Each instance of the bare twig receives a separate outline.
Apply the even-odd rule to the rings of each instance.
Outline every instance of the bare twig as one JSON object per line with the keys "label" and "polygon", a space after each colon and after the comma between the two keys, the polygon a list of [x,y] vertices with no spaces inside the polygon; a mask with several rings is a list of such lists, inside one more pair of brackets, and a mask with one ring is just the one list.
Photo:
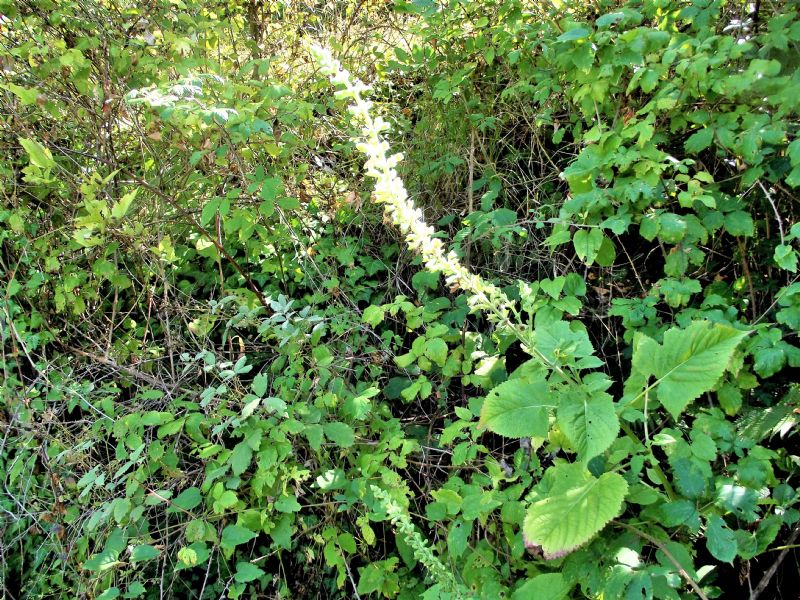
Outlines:
{"label": "bare twig", "polygon": [[756,587],[750,594],[750,600],[756,600],[764,591],[767,587],[790,550],[800,534],[800,525],[797,525],[785,544],[784,548],[777,558],[770,567],[764,574]]}
{"label": "bare twig", "polygon": [[783,223],[779,212],[771,193],[769,191],[759,180],[757,185],[759,185],[772,208],[775,215],[776,220],[779,230],[781,240],[781,244],[785,244],[785,237]]}
{"label": "bare twig", "polygon": [[177,386],[172,386],[146,373],[118,363],[114,360],[106,356],[97,355],[71,346],[67,346],[68,350],[73,353],[90,359],[95,362],[105,365],[115,370],[120,371],[145,382],[152,386],[162,390],[169,394],[173,394],[177,390]]}

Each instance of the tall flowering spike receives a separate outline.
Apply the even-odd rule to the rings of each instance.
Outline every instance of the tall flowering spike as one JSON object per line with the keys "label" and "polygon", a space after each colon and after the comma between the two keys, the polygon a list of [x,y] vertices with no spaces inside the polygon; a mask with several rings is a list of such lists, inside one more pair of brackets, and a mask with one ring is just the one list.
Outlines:
{"label": "tall flowering spike", "polygon": [[371,117],[372,103],[363,96],[370,88],[350,74],[333,56],[330,50],[312,43],[309,50],[322,72],[337,86],[336,97],[351,99],[351,105],[347,108],[361,131],[356,140],[358,149],[366,156],[365,173],[376,180],[373,198],[376,202],[384,204],[386,216],[403,234],[410,249],[421,254],[428,269],[443,274],[448,285],[455,289],[459,288],[470,294],[469,303],[472,310],[485,310],[491,320],[509,325],[510,300],[500,289],[473,273],[463,266],[454,252],[446,253],[444,245],[435,235],[435,230],[426,223],[422,212],[409,197],[402,180],[395,169],[402,160],[402,154],[389,155],[390,146],[380,133],[389,129],[389,124],[380,117]]}

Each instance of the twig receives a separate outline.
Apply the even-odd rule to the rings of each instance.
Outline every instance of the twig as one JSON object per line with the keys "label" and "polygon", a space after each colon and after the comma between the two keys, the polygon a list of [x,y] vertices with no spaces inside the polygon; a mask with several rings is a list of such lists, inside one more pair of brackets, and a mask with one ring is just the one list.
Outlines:
{"label": "twig", "polygon": [[764,574],[756,587],[751,593],[750,600],[756,600],[764,591],[777,571],[782,562],[785,558],[800,534],[800,525],[795,527],[784,548],[777,558],[770,567]]}
{"label": "twig", "polygon": [[[474,181],[475,157],[475,130],[473,126],[470,129],[470,144],[468,162],[468,190],[467,188],[468,203],[467,216],[471,215],[474,210],[474,193],[473,189]],[[471,260],[471,249],[472,243],[468,239],[464,260],[465,266],[469,267]]]}
{"label": "twig", "polygon": [[352,575],[349,565],[347,560],[343,560],[348,577],[353,587],[354,592],[356,600],[362,600],[357,590],[357,586]]}
{"label": "twig", "polygon": [[781,240],[781,244],[785,244],[785,238],[783,224],[780,214],[776,205],[770,193],[764,185],[763,185],[759,179],[758,184],[761,188],[773,210],[779,230]]}
{"label": "twig", "polygon": [[701,600],[708,600],[708,598],[704,593],[697,583],[687,572],[661,541],[641,530],[628,524],[614,520],[614,524],[630,531],[648,541],[657,547],[663,552],[666,557],[678,570],[680,574],[695,592]]}
{"label": "twig", "polygon": [[756,299],[752,276],[750,271],[749,264],[746,255],[746,248],[741,238],[737,236],[736,238],[739,251],[741,256],[742,266],[746,280],[748,284],[751,306],[752,319],[754,322],[757,318],[757,312]]}
{"label": "twig", "polygon": [[172,386],[146,373],[120,364],[108,357],[98,355],[70,346],[66,346],[66,349],[73,353],[90,359],[94,361],[130,375],[166,392],[171,395],[176,391],[177,386]]}

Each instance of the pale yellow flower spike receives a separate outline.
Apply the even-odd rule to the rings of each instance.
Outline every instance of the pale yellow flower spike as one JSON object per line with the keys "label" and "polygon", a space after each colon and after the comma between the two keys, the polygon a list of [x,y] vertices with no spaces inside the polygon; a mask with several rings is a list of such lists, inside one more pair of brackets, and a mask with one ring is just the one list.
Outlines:
{"label": "pale yellow flower spike", "polygon": [[402,160],[402,154],[387,155],[390,149],[388,142],[383,139],[381,133],[389,129],[389,124],[380,117],[371,117],[372,102],[362,96],[370,88],[354,77],[335,59],[327,48],[311,44],[309,50],[323,72],[339,89],[336,93],[337,98],[349,98],[353,103],[347,108],[361,128],[361,133],[356,146],[367,158],[365,165],[366,174],[376,179],[373,198],[376,202],[384,204],[387,217],[397,226],[404,235],[409,248],[421,254],[429,270],[441,273],[446,277],[446,283],[452,288],[460,288],[469,294],[470,309],[487,311],[491,320],[515,328],[508,319],[510,303],[508,298],[501,290],[464,267],[454,252],[446,253],[442,241],[434,236],[436,231],[426,223],[422,212],[409,197],[402,180],[397,174],[396,167]]}

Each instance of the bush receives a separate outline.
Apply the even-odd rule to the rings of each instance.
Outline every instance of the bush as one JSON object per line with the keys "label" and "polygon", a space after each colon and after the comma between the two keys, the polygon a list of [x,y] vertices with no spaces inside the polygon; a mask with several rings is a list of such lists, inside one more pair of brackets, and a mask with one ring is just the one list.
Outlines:
{"label": "bush", "polygon": [[147,5],[41,1],[0,4],[3,202],[0,206],[2,362],[0,470],[0,585],[11,598],[309,597],[468,598],[667,598],[773,594],[791,573],[800,517],[795,486],[800,312],[796,191],[800,186],[798,4],[656,0],[532,3],[509,1],[266,3],[153,2]]}

